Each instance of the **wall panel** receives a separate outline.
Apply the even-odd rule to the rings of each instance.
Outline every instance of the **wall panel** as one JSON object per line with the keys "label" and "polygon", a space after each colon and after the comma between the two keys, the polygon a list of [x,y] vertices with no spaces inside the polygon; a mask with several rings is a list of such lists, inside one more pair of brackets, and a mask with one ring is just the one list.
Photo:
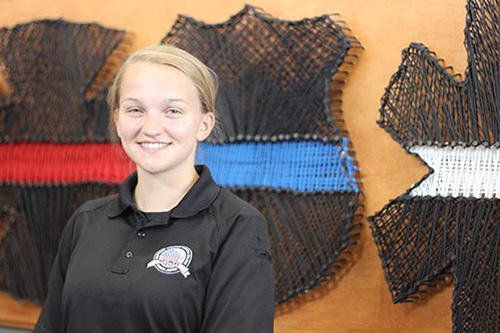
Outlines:
{"label": "wall panel", "polygon": [[[293,20],[330,13],[339,12],[366,48],[349,77],[344,92],[345,119],[355,147],[362,171],[366,201],[366,214],[371,215],[391,199],[396,197],[425,174],[426,170],[416,158],[408,155],[383,131],[376,124],[381,97],[391,75],[396,71],[401,59],[401,50],[413,41],[422,42],[441,57],[458,72],[463,72],[466,64],[465,50],[463,44],[463,29],[465,25],[465,0],[307,0],[277,0],[271,1],[255,0],[250,3],[263,8],[274,17]],[[362,233],[359,257],[340,277],[312,291],[297,301],[280,307],[276,316],[276,332],[316,332],[451,332],[451,284],[416,304],[393,305],[371,234],[365,221]],[[0,0],[0,26],[8,26],[36,19],[63,17],[68,20],[83,22],[94,21],[109,27],[129,30],[136,33],[136,48],[158,43],[170,28],[177,15],[181,13],[212,23],[222,22],[242,8],[245,1],[214,0],[210,1],[152,0],[145,1],[51,0]],[[0,299],[0,323],[22,327],[30,327],[38,316],[39,307],[23,302],[17,302],[4,295]]]}

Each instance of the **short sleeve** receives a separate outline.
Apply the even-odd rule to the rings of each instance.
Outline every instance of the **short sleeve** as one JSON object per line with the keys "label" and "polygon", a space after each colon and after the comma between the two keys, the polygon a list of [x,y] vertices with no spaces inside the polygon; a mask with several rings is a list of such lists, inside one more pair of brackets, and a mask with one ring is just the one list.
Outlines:
{"label": "short sleeve", "polygon": [[205,305],[204,318],[201,333],[227,333],[231,332],[248,333],[267,333],[273,331],[274,309],[274,280],[269,245],[269,239],[267,225],[263,217],[257,211],[254,215],[241,217],[235,222],[220,246],[213,268],[208,287]]}

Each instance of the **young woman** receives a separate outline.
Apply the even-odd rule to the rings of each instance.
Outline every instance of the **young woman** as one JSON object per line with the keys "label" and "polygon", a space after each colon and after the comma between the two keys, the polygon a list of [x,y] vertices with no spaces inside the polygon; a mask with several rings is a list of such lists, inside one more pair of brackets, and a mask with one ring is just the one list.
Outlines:
{"label": "young woman", "polygon": [[34,332],[218,332],[255,332],[260,333],[273,332],[273,275],[266,222],[257,210],[214,182],[206,166],[195,166],[195,153],[198,142],[207,138],[215,125],[215,85],[213,76],[208,68],[192,55],[175,47],[163,45],[142,49],[130,56],[117,75],[109,95],[113,123],[124,150],[138,168],[121,186],[118,195],[87,202],[74,213],[64,229],[49,281],[49,293]]}

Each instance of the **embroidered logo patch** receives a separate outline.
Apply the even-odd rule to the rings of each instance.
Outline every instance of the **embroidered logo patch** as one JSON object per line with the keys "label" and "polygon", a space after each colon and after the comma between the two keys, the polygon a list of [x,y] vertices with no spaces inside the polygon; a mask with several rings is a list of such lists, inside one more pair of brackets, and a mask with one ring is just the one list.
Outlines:
{"label": "embroidered logo patch", "polygon": [[190,274],[188,267],[191,261],[192,257],[192,251],[189,247],[181,245],[176,245],[163,248],[159,250],[154,254],[153,259],[147,264],[147,268],[154,267],[160,272],[166,274],[174,274],[180,272],[186,279]]}

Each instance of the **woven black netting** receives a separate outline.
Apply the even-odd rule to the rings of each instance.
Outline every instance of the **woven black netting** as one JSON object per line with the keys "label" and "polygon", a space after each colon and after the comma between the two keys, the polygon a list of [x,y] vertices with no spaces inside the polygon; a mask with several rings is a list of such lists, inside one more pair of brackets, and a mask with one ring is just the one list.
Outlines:
{"label": "woven black netting", "polygon": [[465,42],[468,58],[468,66],[463,80],[423,45],[414,43],[403,52],[402,63],[392,78],[383,98],[379,125],[408,151],[419,156],[432,170],[402,196],[392,201],[370,218],[374,239],[377,244],[394,302],[412,301],[425,291],[424,285],[432,285],[451,269],[455,286],[452,306],[454,332],[500,332],[500,289],[499,255],[500,231],[498,224],[500,188],[497,182],[500,163],[500,47],[500,2],[496,0],[469,0],[467,4],[467,22],[465,30]]}
{"label": "woven black netting", "polygon": [[[89,154],[96,155],[97,147],[88,143],[106,141],[109,111],[104,97],[113,77],[125,56],[132,37],[125,32],[106,28],[97,24],[84,24],[72,23],[61,20],[41,20],[0,29],[0,149],[4,162],[0,167],[0,289],[9,292],[15,297],[43,303],[47,292],[47,282],[62,230],[73,211],[86,200],[107,195],[115,186],[111,184],[91,184],[92,164],[85,168],[87,146]],[[57,182],[57,170],[62,171],[61,164],[67,171],[65,177],[70,174],[87,180],[70,182],[62,178]],[[114,169],[103,166],[103,173],[112,173]],[[70,143],[80,143],[72,146],[81,154],[72,152]],[[12,165],[16,166],[16,172],[12,172]],[[43,157],[40,151],[48,153]]]}
{"label": "woven black netting", "polygon": [[209,142],[229,142],[245,140],[261,141],[316,137],[328,140],[339,136],[339,129],[331,115],[330,102],[331,93],[330,88],[331,78],[348,56],[348,50],[360,46],[356,39],[345,34],[341,26],[328,15],[294,22],[280,20],[269,16],[260,10],[247,5],[243,10],[221,24],[209,25],[188,17],[180,16],[169,33],[161,42],[175,45],[193,54],[199,58],[217,73],[220,85],[217,101],[217,109],[223,126],[224,132],[212,137]]}
{"label": "woven black netting", "polygon": [[465,80],[459,80],[457,74],[452,74],[452,66],[444,66],[444,61],[436,57],[434,53],[421,44],[413,43],[402,54],[403,61],[398,70],[393,76],[387,90],[382,99],[381,117],[378,123],[402,145],[407,148],[416,145],[500,145],[500,105],[498,101],[500,94],[500,47],[500,35],[499,2],[489,0],[469,0],[467,5],[468,13],[465,34],[465,44],[467,49],[468,63]]}
{"label": "woven black netting", "polygon": [[463,94],[463,87],[455,78],[442,67],[442,61],[437,60],[434,54],[421,44],[414,43],[402,52],[403,61],[396,74],[394,74],[387,90],[382,99],[381,117],[378,124],[392,135],[395,140],[405,147],[424,144],[428,145],[441,144],[448,142],[468,142],[471,137],[470,120],[465,115]]}
{"label": "woven black netting", "polygon": [[330,275],[333,269],[341,266],[347,258],[339,258],[340,254],[356,242],[352,236],[352,232],[357,226],[353,220],[359,207],[358,196],[353,193],[321,193],[298,195],[291,193],[275,193],[263,190],[235,190],[235,193],[252,204],[260,210],[265,217],[269,226],[272,256],[275,269],[276,301],[280,303],[308,290],[315,286]]}
{"label": "woven black netting", "polygon": [[456,234],[456,224],[461,222],[465,217],[460,212],[460,200],[452,198],[430,198],[414,197],[406,195],[398,198],[387,205],[381,211],[371,218],[371,226],[373,233],[385,271],[394,302],[403,302],[413,300],[413,296],[418,293],[421,287],[427,284],[432,285],[435,278],[449,271],[455,250]]}
{"label": "woven black netting", "polygon": [[2,90],[7,90],[8,94],[2,103],[0,98],[0,141],[44,141],[61,142],[102,141],[107,139],[108,109],[104,101],[104,91],[123,57],[130,38],[125,32],[106,28],[96,24],[82,24],[72,23],[61,20],[43,20],[0,29],[0,68],[4,68],[0,73],[0,96]]}
{"label": "woven black netting", "polygon": [[500,202],[496,200],[487,200],[483,199],[474,203],[473,207],[463,207],[462,214],[466,215],[457,225],[456,246],[457,244],[455,262],[453,266],[453,274],[455,281],[455,287],[452,306],[453,314],[454,332],[498,332],[500,325],[499,311],[500,307],[500,226]]}
{"label": "woven black netting", "polygon": [[3,234],[0,243],[0,289],[7,291],[17,298],[30,300],[40,304],[44,302],[47,292],[47,287],[53,260],[56,254],[60,235],[66,223],[74,211],[86,201],[94,198],[106,196],[116,191],[116,185],[89,183],[73,184],[44,186],[30,185],[0,185],[0,221]]}
{"label": "woven black netting", "polygon": [[[217,99],[217,110],[224,130],[214,134],[204,146],[205,152],[211,152],[216,156],[207,156],[207,160],[214,162],[214,175],[219,175],[221,182],[262,211],[268,222],[276,282],[276,302],[280,303],[307,291],[333,274],[347,259],[343,256],[355,242],[357,221],[360,217],[360,192],[353,174],[357,167],[351,154],[340,116],[332,115],[344,82],[340,74],[347,74],[341,66],[352,63],[357,57],[355,50],[362,47],[344,26],[327,15],[293,22],[276,19],[251,6],[247,6],[223,24],[210,25],[181,15],[162,42],[175,45],[197,56],[217,73],[219,84]],[[235,175],[231,170],[248,170],[244,176]],[[326,161],[316,162],[317,156],[325,156]],[[328,180],[318,188],[321,176]],[[306,160],[300,160],[304,156],[312,156]],[[232,164],[218,162],[228,160]]]}

